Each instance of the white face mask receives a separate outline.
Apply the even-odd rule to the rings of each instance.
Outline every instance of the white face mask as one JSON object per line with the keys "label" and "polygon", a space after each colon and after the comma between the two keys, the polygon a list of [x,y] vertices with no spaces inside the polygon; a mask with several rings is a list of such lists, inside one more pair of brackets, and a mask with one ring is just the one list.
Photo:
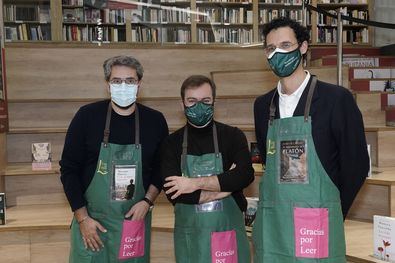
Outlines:
{"label": "white face mask", "polygon": [[136,100],[137,93],[138,89],[138,85],[136,84],[127,84],[124,82],[121,84],[110,84],[110,88],[111,98],[114,103],[122,107],[127,107],[133,104]]}

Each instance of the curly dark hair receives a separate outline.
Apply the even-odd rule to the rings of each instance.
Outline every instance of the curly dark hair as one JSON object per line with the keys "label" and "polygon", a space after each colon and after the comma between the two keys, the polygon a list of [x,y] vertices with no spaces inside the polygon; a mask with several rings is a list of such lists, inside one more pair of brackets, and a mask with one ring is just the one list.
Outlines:
{"label": "curly dark hair", "polygon": [[[264,40],[264,44],[265,48],[267,44],[266,42],[266,38],[269,33],[273,30],[283,27],[290,27],[294,32],[297,40],[300,46],[304,41],[305,41],[309,42],[310,38],[310,34],[308,29],[296,21],[287,17],[280,17],[276,19],[274,19],[264,25],[262,31]],[[306,59],[307,55],[305,53],[302,58]]]}

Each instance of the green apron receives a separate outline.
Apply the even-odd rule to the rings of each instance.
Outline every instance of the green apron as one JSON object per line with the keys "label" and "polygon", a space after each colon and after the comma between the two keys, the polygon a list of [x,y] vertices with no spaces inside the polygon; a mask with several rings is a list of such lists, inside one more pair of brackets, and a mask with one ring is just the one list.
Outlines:
{"label": "green apron", "polygon": [[[178,203],[175,206],[175,230],[174,235],[176,263],[207,263],[211,262],[211,233],[232,230],[236,232],[238,260],[239,263],[250,262],[250,250],[245,228],[243,214],[231,195],[223,199],[199,205],[193,205]],[[183,175],[192,178],[215,175],[219,174],[223,172],[222,156],[219,152],[216,126],[213,122],[213,134],[215,153],[205,154],[199,156],[187,155],[187,140],[188,134],[187,127],[185,125],[183,141],[183,150],[181,158],[181,168]]]}
{"label": "green apron", "polygon": [[[267,150],[266,171],[260,182],[259,190],[260,196],[257,213],[253,229],[253,238],[255,250],[254,262],[259,263],[324,262],[339,263],[346,262],[345,255],[345,242],[343,220],[340,197],[340,193],[324,169],[317,155],[312,137],[311,120],[309,116],[311,102],[317,79],[314,75],[311,83],[305,108],[304,116],[279,119],[274,119],[276,108],[273,102],[277,92],[273,96],[270,108],[270,118],[267,139]],[[316,250],[304,250],[313,244],[322,248]],[[300,220],[302,220],[307,227],[300,228]],[[317,229],[309,229],[308,225],[315,225]]]}
{"label": "green apron", "polygon": [[[112,107],[110,102],[108,108],[104,136],[104,140],[101,146],[96,172],[91,182],[84,195],[87,202],[87,209],[90,217],[99,222],[107,231],[106,234],[97,229],[97,231],[105,247],[99,251],[95,252],[89,249],[85,249],[78,223],[74,217],[71,227],[71,246],[69,262],[78,263],[96,263],[127,262],[140,263],[149,262],[150,243],[151,211],[145,216],[145,256],[126,260],[118,260],[118,254],[120,245],[124,216],[130,209],[135,204],[143,199],[145,195],[142,178],[141,146],[139,143],[139,117],[137,103],[135,110],[135,144],[127,145],[120,145],[108,143],[110,131],[110,123]],[[135,168],[135,186],[133,198],[129,200],[113,200],[115,195],[114,186],[114,174],[116,165],[121,167],[124,165],[133,165]]]}

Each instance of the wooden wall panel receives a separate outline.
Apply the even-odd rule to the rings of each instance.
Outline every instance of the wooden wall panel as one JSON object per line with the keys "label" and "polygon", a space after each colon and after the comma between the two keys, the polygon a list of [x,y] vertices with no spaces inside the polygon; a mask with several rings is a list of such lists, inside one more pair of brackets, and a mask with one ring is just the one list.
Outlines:
{"label": "wooden wall panel", "polygon": [[[107,96],[106,86],[104,81],[102,65],[104,60],[110,57],[118,55],[128,55],[133,56],[140,60],[145,70],[142,86],[139,95],[145,97],[179,96],[179,89],[184,79],[193,74],[203,74],[208,76],[211,71],[261,69],[268,68],[262,49],[215,49],[209,48],[201,49],[197,48],[179,49],[146,49],[142,48],[128,49],[74,48],[15,48],[9,47],[6,51],[8,99],[43,99],[102,98]],[[226,94],[229,92],[224,90],[220,94]]]}
{"label": "wooden wall panel", "polygon": [[378,134],[378,162],[377,166],[382,167],[392,167],[395,165],[394,158],[395,135],[395,131],[391,130],[393,131],[379,131]]}
{"label": "wooden wall panel", "polygon": [[52,204],[66,204],[67,202],[60,179],[59,175],[48,175],[40,175],[18,176],[6,176],[7,202],[7,206],[22,205]]}
{"label": "wooden wall panel", "polygon": [[41,263],[45,262],[56,263],[64,263],[68,262],[69,253],[70,247],[70,230],[59,230],[51,231],[32,231],[31,236],[31,263]]}
{"label": "wooden wall panel", "polygon": [[30,262],[30,235],[28,231],[18,231],[16,232],[2,232],[0,235],[0,248],[1,262],[13,263]]}
{"label": "wooden wall panel", "polygon": [[385,111],[381,111],[381,94],[379,93],[358,93],[357,92],[356,97],[357,104],[363,116],[364,125],[367,126],[385,126]]}
{"label": "wooden wall panel", "polygon": [[373,220],[373,215],[377,215],[390,216],[389,186],[385,185],[374,185],[365,183],[359,192],[348,214],[348,219],[359,219],[371,221]]}
{"label": "wooden wall panel", "polygon": [[[256,70],[247,72],[243,71],[235,71],[213,72],[212,75],[219,92],[224,91],[233,91],[232,95],[253,95],[258,96],[266,93],[275,88],[279,78],[273,74],[271,70]],[[336,84],[336,77],[337,71],[336,67],[330,66],[328,67],[314,67],[308,68],[311,74],[317,75],[318,79],[325,82]],[[347,88],[349,87],[348,76],[348,67],[343,67],[343,86]]]}
{"label": "wooden wall panel", "polygon": [[57,162],[60,158],[64,143],[65,133],[41,133],[37,134],[33,133],[27,134],[7,134],[7,142],[8,162],[31,162],[31,144],[34,142],[51,142],[52,152],[52,161]]}

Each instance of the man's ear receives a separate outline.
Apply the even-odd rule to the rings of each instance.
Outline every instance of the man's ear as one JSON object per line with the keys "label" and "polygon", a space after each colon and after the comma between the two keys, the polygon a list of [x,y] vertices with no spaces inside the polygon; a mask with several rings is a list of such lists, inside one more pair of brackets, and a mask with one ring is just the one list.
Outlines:
{"label": "man's ear", "polygon": [[185,109],[185,106],[183,102],[183,99],[182,101],[181,99],[180,104],[182,111],[186,110]]}
{"label": "man's ear", "polygon": [[111,94],[110,90],[110,86],[109,81],[108,83],[105,79],[104,81],[104,84],[109,95],[110,94]]}
{"label": "man's ear", "polygon": [[307,41],[303,41],[300,47],[301,54],[303,55],[307,53],[308,47],[308,43]]}

